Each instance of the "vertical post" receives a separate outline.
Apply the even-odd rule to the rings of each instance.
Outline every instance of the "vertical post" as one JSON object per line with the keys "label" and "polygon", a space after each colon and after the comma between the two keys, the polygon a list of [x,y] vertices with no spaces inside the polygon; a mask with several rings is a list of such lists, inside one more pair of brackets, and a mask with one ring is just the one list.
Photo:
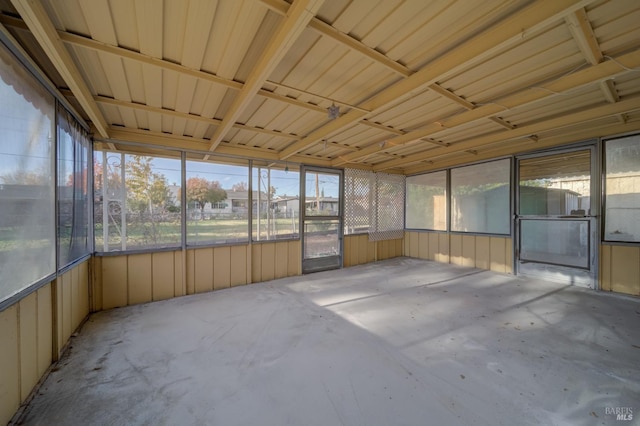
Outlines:
{"label": "vertical post", "polygon": [[126,194],[125,171],[125,154],[121,152],[121,184],[122,182],[121,189],[121,246],[123,251],[127,250],[126,249],[127,227],[126,220],[126,212],[127,208],[126,201]]}
{"label": "vertical post", "polygon": [[[258,167],[257,170],[258,183],[257,188],[258,188],[257,195],[257,207],[256,211],[257,217],[257,241],[261,240],[261,211],[260,207],[261,203],[261,178],[262,180],[261,171],[261,167]],[[249,189],[252,190],[252,188]]]}
{"label": "vertical post", "polygon": [[272,227],[273,226],[271,206],[271,189],[270,178],[271,170],[270,166],[267,170],[267,239],[271,239]]}
{"label": "vertical post", "polygon": [[107,152],[103,150],[102,153],[102,162],[103,180],[102,187],[103,209],[103,251],[106,252],[108,251],[108,239],[109,231],[108,233],[109,223],[109,210],[108,181],[107,177],[108,173]]}

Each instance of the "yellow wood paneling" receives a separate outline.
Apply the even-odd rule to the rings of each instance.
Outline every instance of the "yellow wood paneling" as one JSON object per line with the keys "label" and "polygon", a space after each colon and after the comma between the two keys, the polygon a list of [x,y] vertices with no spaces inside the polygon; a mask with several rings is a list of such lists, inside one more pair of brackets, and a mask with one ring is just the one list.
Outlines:
{"label": "yellow wood paneling", "polygon": [[404,255],[404,239],[402,238],[400,239],[396,239],[395,242],[395,257],[399,257]]}
{"label": "yellow wood paneling", "polygon": [[513,254],[512,239],[510,238],[504,238],[505,246],[505,272],[511,274],[513,273]]}
{"label": "yellow wood paneling", "polygon": [[[354,266],[360,264],[361,249],[360,240],[360,236],[356,235],[352,235],[354,236],[349,236],[350,243],[349,260],[350,266]],[[366,254],[362,256],[366,258]]]}
{"label": "yellow wood paneling", "polygon": [[186,261],[186,272],[185,276],[187,281],[185,286],[186,294],[195,294],[195,258],[197,249],[192,250],[187,250]]}
{"label": "yellow wood paneling", "polygon": [[379,260],[383,260],[388,258],[388,243],[387,239],[382,241],[377,241],[376,244],[377,255],[376,259]]}
{"label": "yellow wood paneling", "polygon": [[288,263],[289,259],[288,254],[288,242],[278,242],[275,246],[275,278],[285,278],[288,274]]}
{"label": "yellow wood paneling", "polygon": [[262,244],[253,244],[252,247],[252,256],[251,263],[252,267],[251,274],[252,283],[262,282]]}
{"label": "yellow wood paneling", "polygon": [[410,253],[411,253],[411,242],[412,232],[408,231],[404,231],[404,252],[406,256],[412,257]]}
{"label": "yellow wood paneling", "polygon": [[179,297],[187,294],[186,287],[187,284],[186,279],[186,266],[188,250],[181,251],[174,252],[174,296]]}
{"label": "yellow wood paneling", "polygon": [[91,297],[91,306],[90,308],[92,312],[95,312],[103,310],[103,286],[102,257],[98,256],[95,256],[91,259],[92,265],[91,269],[92,273],[91,288],[92,288]]}
{"label": "yellow wood paneling", "polygon": [[361,239],[364,243],[367,248],[365,260],[360,263],[369,263],[374,262],[378,260],[376,257],[376,243],[374,242],[369,241],[369,238],[367,234],[360,236]]}
{"label": "yellow wood paneling", "polygon": [[456,234],[451,234],[450,239],[450,263],[458,265],[463,265],[462,254],[462,235]]}
{"label": "yellow wood paneling", "polygon": [[90,277],[90,261],[88,260],[77,266],[79,279],[78,298],[79,303],[78,308],[79,316],[79,320],[74,328],[78,326],[88,315],[90,311],[90,297],[89,293]]}
{"label": "yellow wood paneling", "polygon": [[18,305],[16,304],[0,312],[0,336],[2,336],[2,344],[0,344],[0,424],[7,424],[21,404],[20,394],[20,379],[19,374],[20,370],[19,361],[18,316]]}
{"label": "yellow wood paneling", "polygon": [[490,260],[491,258],[490,269],[494,271],[503,273],[506,272],[506,247],[505,243],[504,238],[496,237],[490,237]]}
{"label": "yellow wood paneling", "polygon": [[439,234],[435,233],[428,233],[428,250],[427,259],[430,260],[437,260],[437,256],[439,252]]}
{"label": "yellow wood paneling", "polygon": [[72,275],[71,270],[62,275],[62,279],[57,282],[61,284],[59,287],[59,294],[61,295],[59,307],[62,309],[58,311],[58,318],[62,320],[62,324],[60,340],[59,339],[60,344],[59,348],[63,348],[73,331],[72,324]]}
{"label": "yellow wood paneling", "polygon": [[52,297],[51,284],[47,284],[37,291],[37,365],[38,377],[42,376],[46,371],[52,362],[53,336]]}
{"label": "yellow wood paneling", "polygon": [[213,272],[213,257],[214,255],[213,248],[199,248],[194,251],[194,279],[195,293],[207,292],[213,290],[214,273]]}
{"label": "yellow wood paneling", "polygon": [[640,248],[628,246],[611,246],[611,287],[612,291],[634,295],[640,295]]}
{"label": "yellow wood paneling", "polygon": [[126,306],[128,301],[127,294],[127,256],[106,256],[102,258],[102,289],[103,309]]}
{"label": "yellow wood paneling", "polygon": [[300,240],[288,241],[288,276],[297,276],[301,274],[301,243]]}
{"label": "yellow wood paneling", "polygon": [[175,262],[174,260],[175,256],[174,252],[158,252],[152,254],[152,300],[156,301],[168,299],[174,297],[175,285]]}
{"label": "yellow wood paneling", "polygon": [[262,277],[262,281],[269,281],[274,279],[275,275],[275,251],[276,253],[275,243],[266,243],[262,244],[261,263]]}
{"label": "yellow wood paneling", "polygon": [[476,256],[475,247],[475,236],[471,235],[462,235],[462,265],[469,267],[475,267],[475,260]]}
{"label": "yellow wood paneling", "polygon": [[[412,231],[407,231],[409,232],[405,232],[405,252],[407,256],[412,257],[418,258],[420,253],[419,250],[420,239],[420,235],[416,232]],[[429,234],[424,234],[427,235],[427,239]]]}
{"label": "yellow wood paneling", "polygon": [[232,246],[230,249],[230,260],[231,264],[230,273],[230,287],[247,284],[247,256],[248,246]]}
{"label": "yellow wood paneling", "polygon": [[343,241],[343,267],[347,267],[351,266],[351,259],[350,252],[351,244],[351,240],[350,236],[344,236]]}
{"label": "yellow wood paneling", "polygon": [[[418,232],[414,237],[418,237],[418,250],[417,254],[411,256],[415,257],[419,257],[421,259],[429,259],[429,234],[425,232]],[[416,252],[412,250],[413,253],[416,253]]]}
{"label": "yellow wood paneling", "polygon": [[20,375],[20,395],[21,401],[25,400],[38,381],[39,377],[38,373],[37,356],[37,296],[35,292],[19,301],[19,344],[20,349],[19,353]]}
{"label": "yellow wood paneling", "polygon": [[79,268],[75,267],[70,271],[71,277],[71,294],[70,309],[71,313],[70,320],[70,331],[69,336],[81,322],[80,301],[79,297],[80,287],[80,283]]}
{"label": "yellow wood paneling", "polygon": [[475,265],[477,268],[489,270],[490,268],[490,238],[485,236],[475,236]]}
{"label": "yellow wood paneling", "polygon": [[229,246],[225,246],[223,247],[216,247],[214,250],[214,273],[213,280],[214,290],[229,288],[231,283],[231,270],[232,266],[231,261],[231,250]]}
{"label": "yellow wood paneling", "polygon": [[600,269],[599,267],[600,274],[600,289],[606,291],[611,291],[611,246],[607,245],[600,245]]}
{"label": "yellow wood paneling", "polygon": [[130,305],[150,302],[152,299],[152,256],[149,252],[144,254],[128,255],[128,303]]}
{"label": "yellow wood paneling", "polygon": [[449,235],[444,233],[438,234],[438,248],[435,254],[435,260],[439,262],[448,263],[450,258],[449,253]]}
{"label": "yellow wood paneling", "polygon": [[[364,234],[356,236],[358,243],[357,242],[358,251],[358,258],[357,265],[368,263],[373,256],[374,261],[375,259],[375,243],[370,243],[368,240],[368,235]],[[370,251],[371,251],[373,247],[374,253],[372,257]]]}

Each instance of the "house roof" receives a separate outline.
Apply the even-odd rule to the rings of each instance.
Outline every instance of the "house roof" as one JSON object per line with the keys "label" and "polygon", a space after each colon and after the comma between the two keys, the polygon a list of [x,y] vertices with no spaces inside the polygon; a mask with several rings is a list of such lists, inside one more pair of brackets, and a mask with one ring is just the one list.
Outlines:
{"label": "house roof", "polygon": [[[287,162],[410,173],[640,129],[640,3],[635,0],[473,1],[456,2],[327,0],[220,0],[136,2],[61,0],[23,2],[0,0],[0,22],[18,40],[65,96],[93,126],[96,139],[114,149],[132,149],[120,141],[138,142],[137,150],[159,146]],[[328,107],[338,107],[336,118],[328,117]]]}

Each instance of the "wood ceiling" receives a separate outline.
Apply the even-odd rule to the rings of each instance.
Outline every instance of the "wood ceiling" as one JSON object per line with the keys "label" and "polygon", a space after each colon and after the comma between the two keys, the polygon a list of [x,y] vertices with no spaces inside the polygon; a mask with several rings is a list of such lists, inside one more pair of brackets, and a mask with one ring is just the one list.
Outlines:
{"label": "wood ceiling", "polygon": [[[92,124],[95,138],[118,150],[127,148],[120,141],[132,141],[143,145],[177,147],[205,152],[337,167],[354,167],[407,174],[640,129],[640,3],[636,0],[555,0],[551,1],[495,0],[427,1],[417,0],[217,0],[0,0],[0,22],[34,59],[74,107]],[[339,117],[330,120],[326,109],[333,105],[340,107]]]}

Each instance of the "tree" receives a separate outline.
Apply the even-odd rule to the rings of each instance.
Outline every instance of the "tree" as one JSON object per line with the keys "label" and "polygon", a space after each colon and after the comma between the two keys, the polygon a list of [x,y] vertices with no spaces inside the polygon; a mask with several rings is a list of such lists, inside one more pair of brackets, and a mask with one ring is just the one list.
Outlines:
{"label": "tree", "polygon": [[186,185],[186,197],[188,202],[194,201],[200,209],[202,218],[204,214],[204,209],[207,203],[216,203],[224,200],[227,198],[227,194],[225,190],[221,188],[219,181],[208,181],[207,179],[196,177],[192,177],[187,180]]}
{"label": "tree", "polygon": [[152,166],[153,159],[151,157],[132,155],[126,163],[127,207],[129,211],[139,213],[141,220],[144,213],[148,213],[148,217],[144,217],[143,224],[149,223],[151,227],[150,235],[153,242],[156,243],[159,236],[159,230],[156,224],[158,211],[162,212],[170,203],[170,193],[167,181],[164,175],[154,172]]}
{"label": "tree", "polygon": [[245,182],[240,182],[233,185],[231,190],[234,191],[240,192],[244,191],[248,191],[248,184]]}

